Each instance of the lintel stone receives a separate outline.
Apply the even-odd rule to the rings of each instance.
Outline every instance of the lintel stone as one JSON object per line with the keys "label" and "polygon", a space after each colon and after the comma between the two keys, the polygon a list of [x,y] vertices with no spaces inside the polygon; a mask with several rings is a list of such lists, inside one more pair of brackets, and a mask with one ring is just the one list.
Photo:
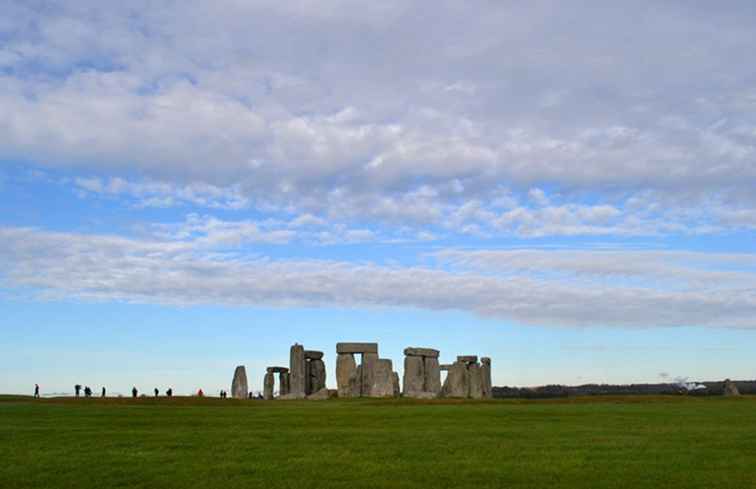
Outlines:
{"label": "lintel stone", "polygon": [[439,350],[428,348],[409,347],[404,349],[404,355],[409,356],[420,356],[425,357],[438,358],[440,354]]}
{"label": "lintel stone", "polygon": [[305,350],[304,353],[306,359],[315,360],[323,359],[324,354],[322,351],[306,350]]}
{"label": "lintel stone", "polygon": [[378,343],[361,343],[353,342],[351,343],[337,343],[336,350],[338,354],[372,353],[377,354],[378,352]]}
{"label": "lintel stone", "polygon": [[274,373],[288,373],[290,368],[278,366],[273,366],[271,367],[267,367],[267,372]]}
{"label": "lintel stone", "polygon": [[477,363],[478,359],[479,358],[475,355],[468,355],[464,356],[457,356],[457,362],[464,363]]}

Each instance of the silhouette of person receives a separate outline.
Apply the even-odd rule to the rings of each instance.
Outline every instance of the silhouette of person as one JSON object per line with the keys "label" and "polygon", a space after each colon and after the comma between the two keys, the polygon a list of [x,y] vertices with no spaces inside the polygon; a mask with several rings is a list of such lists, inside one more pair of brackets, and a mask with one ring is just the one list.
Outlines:
{"label": "silhouette of person", "polygon": [[84,390],[85,396],[86,397],[88,398],[91,397],[92,393],[92,391],[90,387],[86,386]]}
{"label": "silhouette of person", "polygon": [[40,389],[38,384],[35,384],[34,392],[34,396],[35,398],[39,398],[40,396]]}
{"label": "silhouette of person", "polygon": [[155,397],[158,397],[159,395],[159,391],[157,387],[156,389],[155,387],[154,392]]}
{"label": "silhouette of person", "polygon": [[202,389],[200,388],[197,393],[198,398],[199,397],[203,397],[204,395],[204,393]]}
{"label": "silhouette of person", "polygon": [[80,396],[80,393],[82,386],[78,384],[76,384],[75,387],[75,396],[78,397]]}
{"label": "silhouette of person", "polygon": [[134,386],[132,389],[132,397],[135,398],[137,397],[138,391],[136,387]]}
{"label": "silhouette of person", "polygon": [[102,388],[101,397],[104,398],[106,397],[106,388],[103,386]]}
{"label": "silhouette of person", "polygon": [[166,392],[167,397],[172,397],[173,392],[172,388],[169,387]]}

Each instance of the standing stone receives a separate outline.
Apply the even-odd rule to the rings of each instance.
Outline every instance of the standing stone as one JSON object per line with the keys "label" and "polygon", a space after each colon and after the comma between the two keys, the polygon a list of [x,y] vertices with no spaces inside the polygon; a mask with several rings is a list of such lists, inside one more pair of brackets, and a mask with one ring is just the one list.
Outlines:
{"label": "standing stone", "polygon": [[432,394],[437,395],[441,392],[441,382],[440,367],[438,357],[424,357],[424,383],[423,390]]}
{"label": "standing stone", "polygon": [[280,384],[279,391],[281,396],[288,395],[290,392],[290,375],[288,371],[284,372],[279,372],[279,386]]}
{"label": "standing stone", "polygon": [[247,399],[249,394],[248,387],[248,383],[246,374],[246,370],[244,366],[237,366],[235,370],[231,388],[232,396],[237,399]]}
{"label": "standing stone", "polygon": [[323,360],[318,359],[308,361],[309,367],[309,374],[310,394],[313,394],[325,388],[326,378],[326,372]]}
{"label": "standing stone", "polygon": [[403,389],[404,396],[411,397],[424,390],[425,371],[423,357],[419,356],[405,356],[404,362]]}
{"label": "standing stone", "polygon": [[481,370],[483,385],[483,397],[489,399],[493,397],[492,387],[491,366],[491,359],[488,357],[482,357],[481,360]]}
{"label": "standing stone", "polygon": [[273,400],[274,378],[274,374],[271,372],[267,372],[265,375],[263,385],[263,398],[266,400]]}
{"label": "standing stone", "polygon": [[290,394],[297,397],[305,397],[306,393],[306,367],[305,362],[304,349],[302,345],[296,344],[291,347],[290,354]]}
{"label": "standing stone", "polygon": [[337,354],[336,370],[338,397],[352,397],[352,389],[349,384],[356,375],[357,368],[353,353],[349,353],[345,354]]}
{"label": "standing stone", "polygon": [[372,388],[375,382],[375,374],[376,366],[379,360],[377,353],[363,353],[361,367],[362,367],[361,374],[361,384],[360,395],[365,396],[370,396]]}
{"label": "standing stone", "polygon": [[735,383],[729,379],[724,380],[724,386],[723,395],[729,397],[740,396],[740,393]]}
{"label": "standing stone", "polygon": [[394,373],[392,369],[392,361],[389,359],[376,359],[372,365],[372,384],[368,395],[371,397],[394,397]]}
{"label": "standing stone", "polygon": [[314,392],[312,384],[311,363],[305,355],[305,394],[308,395]]}
{"label": "standing stone", "polygon": [[400,384],[399,377],[397,372],[393,372],[392,374],[393,386],[393,396],[395,397],[399,397],[400,395]]}
{"label": "standing stone", "polygon": [[468,366],[468,375],[469,397],[473,399],[479,399],[483,398],[483,381],[481,367],[476,363]]}
{"label": "standing stone", "polygon": [[363,386],[362,382],[363,376],[363,365],[358,365],[352,377],[350,377],[348,385],[349,391],[348,397],[361,397],[363,390]]}
{"label": "standing stone", "polygon": [[456,362],[453,364],[449,365],[448,372],[442,391],[444,397],[450,397],[467,398],[469,390],[468,383],[468,374],[466,365],[460,362]]}

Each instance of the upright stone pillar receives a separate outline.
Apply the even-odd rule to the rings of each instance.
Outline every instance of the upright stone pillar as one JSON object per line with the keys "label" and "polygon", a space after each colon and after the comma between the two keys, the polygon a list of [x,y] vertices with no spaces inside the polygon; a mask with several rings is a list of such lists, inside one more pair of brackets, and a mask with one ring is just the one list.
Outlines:
{"label": "upright stone pillar", "polygon": [[339,353],[337,356],[336,366],[337,388],[339,397],[352,397],[353,394],[351,384],[357,373],[357,368],[354,356],[352,353]]}
{"label": "upright stone pillar", "polygon": [[271,372],[266,372],[264,379],[263,386],[263,398],[266,400],[273,400],[274,378],[274,374]]}
{"label": "upright stone pillar", "polygon": [[468,384],[469,392],[468,396],[473,399],[479,399],[483,398],[483,380],[481,368],[477,363],[468,365],[468,377],[469,381]]}
{"label": "upright stone pillar", "polygon": [[489,399],[493,397],[492,388],[491,359],[488,357],[482,357],[481,360],[481,371],[483,383],[483,397]]}
{"label": "upright stone pillar", "polygon": [[317,359],[308,361],[309,369],[308,367],[309,373],[310,394],[315,393],[324,388],[326,383],[326,372],[323,360]]}
{"label": "upright stone pillar", "polygon": [[437,396],[441,391],[441,382],[440,367],[438,357],[424,357],[424,385],[423,390]]}
{"label": "upright stone pillar", "polygon": [[405,356],[404,363],[404,372],[403,377],[404,381],[403,388],[403,395],[409,397],[413,397],[424,390],[424,381],[425,377],[424,358],[420,356]]}
{"label": "upright stone pillar", "polygon": [[397,372],[393,372],[392,374],[393,388],[393,396],[395,397],[399,397],[401,393],[401,390],[399,377]]}
{"label": "upright stone pillar", "polygon": [[378,353],[363,353],[361,368],[362,366],[361,389],[360,394],[363,396],[371,396],[372,387],[375,381],[376,369],[376,365],[379,359]]}
{"label": "upright stone pillar", "polygon": [[304,346],[296,344],[291,347],[290,354],[290,395],[303,398],[306,396],[306,369],[304,351]]}
{"label": "upright stone pillar", "polygon": [[290,375],[288,371],[286,372],[279,372],[279,384],[280,386],[279,391],[281,396],[288,395],[290,392]]}
{"label": "upright stone pillar", "polygon": [[376,359],[372,365],[372,383],[368,395],[371,397],[393,397],[394,393],[394,373],[392,369],[392,361],[389,359]]}
{"label": "upright stone pillar", "polygon": [[460,362],[455,362],[449,366],[446,380],[442,389],[443,395],[446,397],[468,398],[469,388],[467,370],[467,364]]}
{"label": "upright stone pillar", "polygon": [[235,370],[231,389],[232,397],[239,399],[247,399],[249,391],[248,390],[248,383],[246,374],[246,370],[244,366],[237,366]]}

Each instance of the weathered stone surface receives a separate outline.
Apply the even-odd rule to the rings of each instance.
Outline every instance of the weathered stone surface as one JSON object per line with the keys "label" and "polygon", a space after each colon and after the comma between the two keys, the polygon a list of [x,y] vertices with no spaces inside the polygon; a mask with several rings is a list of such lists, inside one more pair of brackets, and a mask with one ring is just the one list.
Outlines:
{"label": "weathered stone surface", "polygon": [[434,399],[440,396],[431,392],[427,392],[423,391],[424,392],[418,392],[411,396],[412,398],[419,399]]}
{"label": "weathered stone surface", "polygon": [[349,397],[361,397],[363,390],[362,384],[363,374],[363,366],[359,365],[356,369],[353,376],[349,380]]}
{"label": "weathered stone surface", "polygon": [[728,397],[735,396],[740,396],[740,393],[735,383],[729,379],[724,380],[724,386],[723,395]]}
{"label": "weathered stone surface", "polygon": [[397,372],[393,372],[392,374],[393,388],[393,396],[395,397],[399,397],[401,392],[399,377]]}
{"label": "weathered stone surface", "polygon": [[372,353],[378,354],[378,343],[362,343],[350,342],[348,343],[337,343],[336,350],[338,354]]}
{"label": "weathered stone surface", "polygon": [[372,387],[375,381],[375,372],[376,366],[379,360],[377,353],[365,353],[362,355],[361,372],[361,384],[360,395],[365,396],[371,396]]}
{"label": "weathered stone surface", "polygon": [[239,399],[247,399],[249,391],[248,390],[248,383],[245,366],[237,366],[235,370],[231,389],[232,397]]}
{"label": "weathered stone surface", "polygon": [[368,395],[371,397],[394,397],[394,373],[392,367],[392,361],[389,359],[376,359],[372,364],[372,383]]}
{"label": "weathered stone surface", "polygon": [[336,374],[338,397],[352,397],[352,390],[350,384],[356,376],[357,372],[357,367],[353,354],[338,354],[336,362]]}
{"label": "weathered stone surface", "polygon": [[330,393],[329,389],[325,388],[323,388],[307,396],[308,401],[309,400],[326,400],[330,398]]}
{"label": "weathered stone surface", "polygon": [[479,358],[475,355],[467,355],[463,356],[457,356],[457,362],[466,363],[477,363],[478,359]]}
{"label": "weathered stone surface", "polygon": [[273,400],[274,378],[274,374],[271,372],[267,372],[264,377],[263,388],[263,398],[266,400]]}
{"label": "weathered stone surface", "polygon": [[279,373],[279,392],[281,396],[288,395],[290,392],[290,375],[287,368],[287,372],[283,372]]}
{"label": "weathered stone surface", "polygon": [[419,356],[405,356],[404,361],[403,388],[403,393],[405,396],[412,397],[415,393],[422,392],[424,390],[424,385],[425,373],[423,357]]}
{"label": "weathered stone surface", "polygon": [[443,371],[449,371],[453,364],[441,364],[440,366],[440,370]]}
{"label": "weathered stone surface", "polygon": [[305,349],[304,354],[304,355],[306,359],[314,360],[318,360],[323,358],[324,354],[322,351],[306,350]]}
{"label": "weathered stone surface", "polygon": [[441,392],[441,379],[440,368],[438,358],[430,357],[424,357],[424,380],[423,391],[432,393],[435,396]]}
{"label": "weathered stone surface", "polygon": [[319,391],[325,388],[326,380],[326,374],[325,363],[321,360],[309,360],[309,376],[310,392],[311,394]]}
{"label": "weathered stone surface", "polygon": [[296,344],[291,347],[290,354],[290,393],[296,395],[304,397],[306,393],[306,369],[304,353],[304,349],[302,345]]}
{"label": "weathered stone surface", "polygon": [[479,399],[483,398],[483,384],[482,371],[480,366],[476,364],[472,364],[468,366],[468,378],[469,392],[468,397],[475,399]]}
{"label": "weathered stone surface", "polygon": [[440,354],[439,350],[429,348],[409,347],[404,349],[404,356],[418,356],[438,358]]}
{"label": "weathered stone surface", "polygon": [[278,366],[274,366],[272,367],[267,367],[267,372],[276,373],[280,373],[289,372],[289,368],[285,367]]}
{"label": "weathered stone surface", "polygon": [[483,357],[481,360],[481,369],[483,392],[483,398],[493,398],[492,388],[491,367],[491,359],[487,357]]}
{"label": "weathered stone surface", "polygon": [[469,388],[468,373],[465,363],[457,362],[449,366],[447,376],[442,389],[442,393],[444,397],[453,397],[464,398],[468,397]]}

